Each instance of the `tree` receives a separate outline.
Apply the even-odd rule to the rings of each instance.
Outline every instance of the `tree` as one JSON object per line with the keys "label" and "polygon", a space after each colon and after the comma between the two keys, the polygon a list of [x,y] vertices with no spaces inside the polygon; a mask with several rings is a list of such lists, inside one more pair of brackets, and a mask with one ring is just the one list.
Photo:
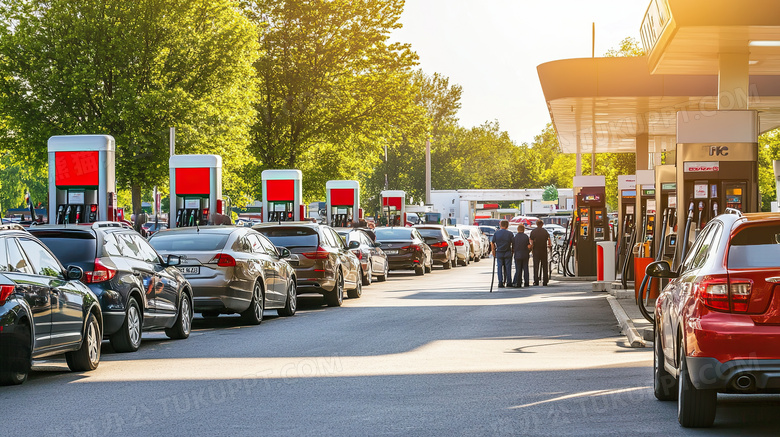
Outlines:
{"label": "tree", "polygon": [[773,162],[775,160],[780,160],[780,130],[774,130],[764,134],[759,137],[759,181],[758,181],[762,204],[761,211],[771,211],[771,202],[776,200],[776,186]]}
{"label": "tree", "polygon": [[253,115],[251,104],[254,90],[252,64],[258,57],[257,31],[232,0],[54,0],[20,0],[0,6],[0,104],[8,116],[9,137],[16,145],[14,152],[40,168],[46,165],[46,139],[55,134],[112,134],[117,140],[117,185],[131,188],[134,212],[140,211],[142,191],[166,184],[168,172],[168,127],[177,126],[177,153],[215,153],[223,155],[225,168],[225,190],[240,195],[245,189],[235,176],[248,159],[244,152]]}
{"label": "tree", "polygon": [[607,51],[604,56],[607,57],[635,57],[644,56],[646,53],[643,47],[638,41],[631,37],[627,37],[621,41],[617,49],[613,48]]}

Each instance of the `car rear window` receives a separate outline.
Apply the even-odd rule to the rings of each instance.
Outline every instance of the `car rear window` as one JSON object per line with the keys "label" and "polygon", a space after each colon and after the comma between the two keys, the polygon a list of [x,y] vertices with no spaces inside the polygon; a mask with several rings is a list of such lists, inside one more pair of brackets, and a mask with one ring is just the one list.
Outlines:
{"label": "car rear window", "polygon": [[316,230],[308,227],[276,227],[272,228],[261,228],[256,230],[265,235],[275,246],[280,247],[292,248],[297,247],[317,247],[319,244],[319,238]]}
{"label": "car rear window", "polygon": [[411,230],[403,228],[376,228],[375,231],[378,240],[387,240],[402,239],[407,240],[411,239]]}
{"label": "car rear window", "polygon": [[222,250],[229,238],[229,234],[194,233],[186,233],[167,232],[156,234],[148,240],[154,249],[158,251],[175,252],[194,252]]}
{"label": "car rear window", "polygon": [[62,265],[68,265],[94,261],[97,253],[97,239],[93,234],[84,232],[74,233],[59,233],[37,232],[33,234],[47,246],[58,259]]}
{"label": "car rear window", "polygon": [[728,268],[733,269],[762,268],[773,268],[780,267],[780,225],[771,225],[751,226],[743,227],[731,240],[728,255]]}
{"label": "car rear window", "polygon": [[442,238],[442,233],[441,229],[437,228],[416,228],[420,234],[424,237],[431,237]]}

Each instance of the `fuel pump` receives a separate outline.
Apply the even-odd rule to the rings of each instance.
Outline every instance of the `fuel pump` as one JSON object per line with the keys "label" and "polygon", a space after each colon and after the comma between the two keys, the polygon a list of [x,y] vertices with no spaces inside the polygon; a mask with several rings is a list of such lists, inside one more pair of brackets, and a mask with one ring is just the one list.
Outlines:
{"label": "fuel pump", "polygon": [[634,248],[634,255],[645,258],[650,258],[654,257],[654,246],[653,246],[656,230],[656,210],[655,189],[642,187],[640,191],[641,195],[639,199],[642,216],[642,227],[638,234],[638,239]]}
{"label": "fuel pump", "polygon": [[214,224],[214,214],[223,214],[222,189],[221,181],[222,159],[217,155],[174,155],[169,158],[171,212],[169,216],[170,228],[181,227],[202,226]]}
{"label": "fuel pump", "polygon": [[576,276],[596,276],[596,253],[597,241],[610,241],[610,235],[608,231],[608,221],[605,202],[605,187],[585,187],[578,190],[576,211],[577,209],[579,227],[577,232],[575,249],[576,255]]}
{"label": "fuel pump", "polygon": [[262,221],[269,222],[298,221],[304,219],[304,206],[302,202],[302,171],[293,169],[283,169],[281,170],[266,170],[262,172],[262,184],[263,214]]}
{"label": "fuel pump", "polygon": [[677,196],[676,169],[674,165],[661,165],[656,167],[656,198],[659,211],[663,211],[663,215],[661,219],[666,223],[660,230],[660,236],[656,241],[655,247],[656,259],[673,260],[678,239],[677,236],[678,225],[677,220]]}
{"label": "fuel pump", "polygon": [[396,190],[387,190],[380,193],[382,204],[382,213],[386,215],[388,226],[404,226],[406,221],[405,201],[406,195],[404,191]]}
{"label": "fuel pump", "polygon": [[294,215],[293,201],[269,201],[269,210],[266,222],[278,222],[291,221],[295,220]]}
{"label": "fuel pump", "polygon": [[52,136],[48,142],[49,180],[49,223],[64,224],[76,224],[93,223],[100,220],[116,220],[115,147],[114,137],[105,135]]}
{"label": "fuel pump", "polygon": [[621,280],[633,280],[633,272],[630,267],[634,261],[631,255],[632,241],[635,230],[636,216],[635,212],[636,204],[636,190],[634,185],[634,189],[621,190],[619,201],[621,224],[618,233],[618,251],[616,271],[621,272]]}
{"label": "fuel pump", "polygon": [[348,227],[349,223],[362,219],[360,207],[360,186],[358,181],[350,180],[334,180],[326,182],[326,189],[327,199],[326,203],[328,223],[333,227]]}

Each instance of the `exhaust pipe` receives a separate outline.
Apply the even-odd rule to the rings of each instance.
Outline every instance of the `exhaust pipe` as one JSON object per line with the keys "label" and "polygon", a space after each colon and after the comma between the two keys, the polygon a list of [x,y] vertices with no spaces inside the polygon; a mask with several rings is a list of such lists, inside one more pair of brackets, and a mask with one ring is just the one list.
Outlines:
{"label": "exhaust pipe", "polygon": [[752,375],[744,374],[737,377],[734,383],[735,388],[741,391],[752,391],[755,387],[755,379]]}

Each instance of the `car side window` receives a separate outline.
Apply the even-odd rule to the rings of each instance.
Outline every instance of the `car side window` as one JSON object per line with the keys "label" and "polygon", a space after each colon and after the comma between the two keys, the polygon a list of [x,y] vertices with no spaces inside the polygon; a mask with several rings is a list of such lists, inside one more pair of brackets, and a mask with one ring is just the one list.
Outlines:
{"label": "car side window", "polygon": [[139,250],[142,260],[153,264],[160,263],[160,259],[157,253],[148,243],[142,236],[138,235],[133,235],[131,236]]}
{"label": "car side window", "polygon": [[33,270],[17,243],[15,239],[10,239],[7,241],[8,257],[8,268],[10,272],[29,274],[34,274]]}
{"label": "car side window", "polygon": [[254,235],[259,241],[266,254],[273,256],[279,256],[275,246],[265,236],[261,235]]}
{"label": "car side window", "polygon": [[119,257],[123,256],[121,249],[121,247],[117,241],[116,236],[112,233],[108,233],[103,236],[104,240],[103,249],[105,254],[111,256],[115,256]]}
{"label": "car side window", "polygon": [[339,249],[342,249],[345,245],[341,242],[343,241],[339,235],[334,231],[329,228],[325,231],[328,233],[329,237],[332,247]]}
{"label": "car side window", "polygon": [[256,253],[265,253],[261,243],[256,235],[249,234],[245,237],[251,249],[247,252]]}
{"label": "car side window", "polygon": [[327,245],[332,248],[339,248],[339,247],[330,229],[326,228],[323,231],[323,236],[326,241],[327,241]]}
{"label": "car side window", "polygon": [[6,247],[6,238],[0,238],[0,272],[4,272],[8,271],[8,259]]}
{"label": "car side window", "polygon": [[715,235],[718,234],[718,230],[719,226],[712,224],[703,230],[704,234],[700,236],[692,250],[691,255],[688,259],[684,270],[689,270],[701,268],[703,266],[707,259],[714,240]]}
{"label": "car side window", "polygon": [[143,257],[136,243],[133,239],[131,234],[122,233],[120,234],[115,234],[116,239],[121,252],[122,256],[135,259],[142,260]]}
{"label": "car side window", "polygon": [[251,244],[249,240],[248,236],[243,236],[238,239],[235,245],[235,250],[239,252],[250,253],[251,251]]}
{"label": "car side window", "polygon": [[44,246],[36,241],[24,238],[17,239],[26,254],[35,273],[35,274],[48,277],[63,278],[62,268],[59,262],[48,252]]}

